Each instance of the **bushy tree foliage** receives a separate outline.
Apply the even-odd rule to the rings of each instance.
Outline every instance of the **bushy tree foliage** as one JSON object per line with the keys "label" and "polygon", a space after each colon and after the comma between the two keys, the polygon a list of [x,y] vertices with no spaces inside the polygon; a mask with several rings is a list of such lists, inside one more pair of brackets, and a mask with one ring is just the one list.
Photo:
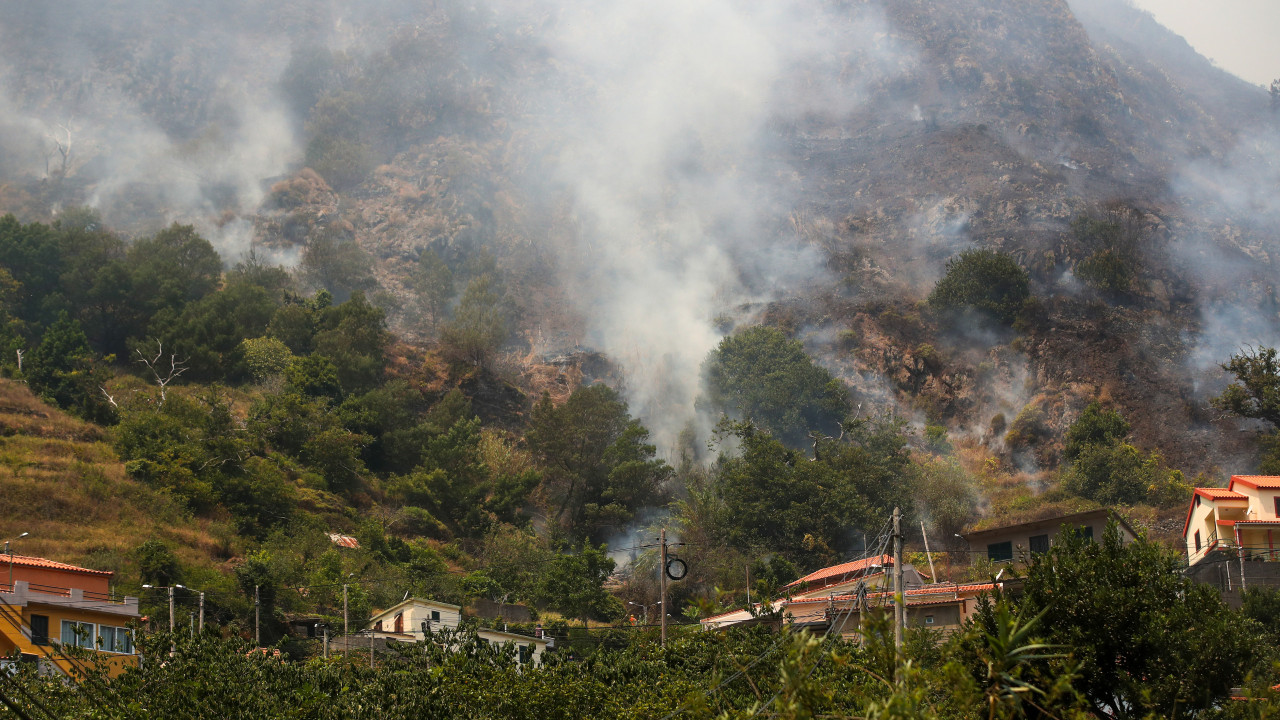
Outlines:
{"label": "bushy tree foliage", "polygon": [[975,249],[966,251],[948,261],[944,275],[936,284],[928,299],[930,305],[940,310],[973,309],[1007,325],[1012,324],[1030,296],[1029,275],[1009,255],[990,250]]}
{"label": "bushy tree foliage", "polygon": [[[724,502],[719,532],[726,545],[777,552],[806,570],[832,563],[857,541],[852,529],[871,525],[873,513],[867,500],[860,492],[854,475],[841,472],[827,462],[811,462],[800,452],[787,448],[776,438],[744,422],[727,427],[742,449],[738,455],[720,457],[716,474],[717,491]],[[847,461],[839,463],[847,470],[853,463]]]}
{"label": "bushy tree foliage", "polygon": [[[1223,700],[1261,649],[1249,638],[1253,630],[1246,619],[1225,607],[1215,588],[1192,581],[1181,573],[1182,560],[1172,552],[1143,539],[1125,544],[1113,523],[1096,542],[1077,532],[1065,535],[1046,553],[1032,556],[1021,595],[1010,600],[1025,618],[1044,613],[1043,638],[1067,651],[1080,663],[1078,687],[1097,716],[1186,718]],[[980,613],[979,623],[993,622],[991,605]]]}
{"label": "bushy tree foliage", "polygon": [[196,301],[214,291],[221,281],[222,260],[210,243],[196,232],[193,226],[175,224],[153,236],[136,241],[127,251],[127,260],[132,272],[132,282],[134,295],[144,299],[148,317],[163,309],[180,312],[186,304]]}
{"label": "bushy tree foliage", "polygon": [[64,312],[44,334],[39,345],[28,354],[23,366],[25,376],[30,387],[45,400],[89,420],[102,423],[114,421],[115,413],[102,394],[100,388],[110,374],[97,361],[79,324]]}
{"label": "bushy tree foliage", "polygon": [[656,459],[656,448],[648,442],[649,433],[639,422],[629,416],[627,405],[615,391],[601,383],[577,389],[563,405],[556,407],[546,393],[533,410],[526,440],[544,470],[544,485],[556,522],[576,536],[601,540],[630,521],[642,507],[659,505],[664,498],[665,484],[671,476],[671,469],[662,460]]}
{"label": "bushy tree foliage", "polygon": [[442,330],[441,340],[456,357],[478,366],[485,366],[507,338],[507,321],[500,289],[492,276],[486,273],[472,279],[461,297],[452,319]]}
{"label": "bushy tree foliage", "polygon": [[737,419],[747,420],[774,435],[789,446],[797,448],[808,445],[810,431],[836,436],[849,407],[848,391],[841,382],[815,363],[805,352],[800,342],[788,338],[776,328],[757,326],[727,337],[710,353],[703,366],[708,402],[714,409]]}
{"label": "bushy tree foliage", "polygon": [[329,358],[335,366],[344,392],[363,392],[378,386],[382,379],[386,361],[386,350],[392,338],[386,327],[386,312],[369,302],[361,292],[355,292],[347,302],[325,308],[320,312],[316,325],[317,330],[313,342],[315,351]]}
{"label": "bushy tree foliage", "polygon": [[607,621],[620,619],[625,613],[622,603],[602,587],[615,567],[615,562],[607,556],[607,546],[594,547],[587,543],[575,554],[564,553],[553,557],[543,574],[536,593],[543,604],[569,617],[581,619],[584,623],[591,618]]}
{"label": "bushy tree foliage", "polygon": [[1235,376],[1235,381],[1213,402],[1216,407],[1243,417],[1265,421],[1273,427],[1280,427],[1280,363],[1277,359],[1277,349],[1268,347],[1261,347],[1256,349],[1247,349],[1235,354],[1223,365],[1223,369]]}
{"label": "bushy tree foliage", "polygon": [[1070,492],[1106,505],[1137,503],[1145,500],[1164,505],[1179,505],[1189,497],[1190,489],[1179,471],[1167,469],[1158,453],[1147,454],[1126,441],[1131,426],[1117,411],[1105,409],[1097,401],[1089,405],[1067,431],[1064,456],[1069,463],[1063,474],[1063,485]]}
{"label": "bushy tree foliage", "polygon": [[455,281],[454,276],[448,265],[432,250],[428,249],[423,251],[419,258],[419,262],[413,278],[413,287],[418,296],[420,305],[430,319],[430,328],[437,329],[444,318],[449,304],[455,293]]}

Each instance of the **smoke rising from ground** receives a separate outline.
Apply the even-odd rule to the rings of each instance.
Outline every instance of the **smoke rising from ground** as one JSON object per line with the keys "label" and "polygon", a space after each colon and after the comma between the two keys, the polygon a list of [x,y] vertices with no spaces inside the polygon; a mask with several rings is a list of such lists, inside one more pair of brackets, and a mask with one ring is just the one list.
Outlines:
{"label": "smoke rising from ground", "polygon": [[794,170],[781,160],[782,129],[809,115],[846,113],[857,91],[842,79],[842,41],[872,38],[880,22],[873,16],[836,20],[809,3],[752,4],[721,0],[701,4],[664,0],[638,4],[583,2],[560,5],[557,20],[543,39],[556,65],[570,76],[581,75],[586,92],[569,94],[557,83],[547,88],[551,111],[533,121],[534,132],[553,148],[552,178],[571,199],[577,235],[558,251],[571,297],[587,320],[586,342],[609,354],[625,368],[633,411],[646,419],[665,448],[693,416],[701,364],[722,335],[715,318],[739,315],[739,308],[829,282],[818,251],[801,243],[785,222],[794,207],[797,190]]}

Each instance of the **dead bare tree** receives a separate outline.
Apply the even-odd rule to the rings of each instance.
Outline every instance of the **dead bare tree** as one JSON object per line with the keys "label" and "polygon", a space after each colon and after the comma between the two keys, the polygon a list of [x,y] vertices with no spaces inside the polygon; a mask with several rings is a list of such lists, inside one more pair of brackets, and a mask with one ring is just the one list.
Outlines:
{"label": "dead bare tree", "polygon": [[57,172],[59,178],[65,177],[69,167],[72,144],[72,132],[66,124],[57,123],[57,128],[62,131],[61,137],[53,132],[46,133],[46,137],[53,143],[53,147],[46,153],[46,176],[51,176],[50,161],[56,153],[61,156],[60,166]]}
{"label": "dead bare tree", "polygon": [[187,370],[185,362],[177,359],[176,353],[168,355],[168,368],[164,369],[165,359],[162,342],[157,340],[158,353],[149,360],[140,349],[134,351],[139,355],[138,361],[150,369],[161,391],[161,406],[165,402],[167,386],[175,379]]}
{"label": "dead bare tree", "polygon": [[114,407],[118,409],[118,405],[117,402],[111,394],[107,390],[104,386],[100,386],[100,390],[108,402]]}
{"label": "dead bare tree", "polygon": [[23,358],[25,353],[24,349],[16,349],[17,364],[17,368],[20,373],[22,370]]}

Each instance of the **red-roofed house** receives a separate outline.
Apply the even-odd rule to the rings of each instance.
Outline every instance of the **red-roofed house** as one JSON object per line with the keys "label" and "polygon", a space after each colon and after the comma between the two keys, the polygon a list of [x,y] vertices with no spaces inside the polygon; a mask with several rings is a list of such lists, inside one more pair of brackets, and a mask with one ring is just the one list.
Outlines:
{"label": "red-roofed house", "polygon": [[[864,610],[867,615],[892,614],[893,594],[887,591],[874,591],[865,593],[865,599],[860,600],[856,592],[842,592],[813,597],[794,597],[779,601],[773,606],[774,614],[757,617],[743,608],[704,618],[701,622],[704,629],[720,629],[741,624],[765,623],[807,627],[822,632],[830,631],[848,639],[857,639],[862,626]],[[994,589],[993,583],[963,584],[945,583],[927,585],[905,590],[906,625],[923,627],[949,632],[958,628],[975,610],[977,597]],[[758,604],[754,610],[759,613],[761,608]]]}
{"label": "red-roofed house", "polygon": [[113,676],[136,662],[129,622],[139,617],[138,600],[133,597],[116,598],[110,591],[111,572],[89,569],[36,557],[0,554],[0,657],[19,655],[21,661],[37,662],[72,676],[81,675],[79,667],[62,652],[64,646],[76,646],[96,651],[97,661]]}
{"label": "red-roofed house", "polygon": [[1244,558],[1280,560],[1277,544],[1280,540],[1280,476],[1260,476],[1238,475],[1231,478],[1227,488],[1195,488],[1184,523],[1184,534],[1189,564],[1195,565],[1222,551]]}
{"label": "red-roofed house", "polygon": [[[889,554],[836,565],[815,571],[783,587],[783,594],[795,599],[826,597],[834,593],[853,591],[860,582],[869,588],[883,587],[891,584],[888,573],[893,567],[893,558]],[[921,586],[930,578],[909,564],[903,564],[904,587],[909,588]]]}

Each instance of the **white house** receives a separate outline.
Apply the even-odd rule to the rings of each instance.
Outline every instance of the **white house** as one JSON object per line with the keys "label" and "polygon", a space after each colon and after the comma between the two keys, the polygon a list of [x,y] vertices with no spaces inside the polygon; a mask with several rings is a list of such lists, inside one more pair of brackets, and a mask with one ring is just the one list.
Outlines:
{"label": "white house", "polygon": [[[374,637],[405,642],[415,642],[424,638],[426,631],[456,630],[461,622],[461,606],[417,598],[408,598],[399,604],[375,614],[365,629],[371,631]],[[516,650],[518,660],[522,663],[540,664],[542,656],[548,645],[547,639],[487,628],[478,628],[477,633],[480,638],[496,645],[512,644]]]}

